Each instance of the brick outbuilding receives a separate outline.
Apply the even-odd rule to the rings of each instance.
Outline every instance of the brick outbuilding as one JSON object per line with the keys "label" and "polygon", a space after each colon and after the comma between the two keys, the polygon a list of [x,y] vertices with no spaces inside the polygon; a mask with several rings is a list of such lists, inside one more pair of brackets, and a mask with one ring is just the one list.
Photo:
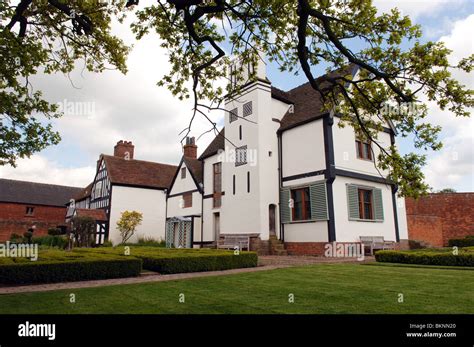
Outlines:
{"label": "brick outbuilding", "polygon": [[447,246],[449,239],[459,238],[463,238],[469,235],[474,235],[474,193],[437,193],[416,199],[406,198],[406,205],[409,240],[423,241],[434,247],[438,247]]}
{"label": "brick outbuilding", "polygon": [[81,192],[82,188],[71,187],[5,179],[0,179],[0,242],[9,240],[13,233],[23,235],[27,230],[32,230],[35,236],[39,236],[46,235],[48,228],[65,227],[66,203]]}

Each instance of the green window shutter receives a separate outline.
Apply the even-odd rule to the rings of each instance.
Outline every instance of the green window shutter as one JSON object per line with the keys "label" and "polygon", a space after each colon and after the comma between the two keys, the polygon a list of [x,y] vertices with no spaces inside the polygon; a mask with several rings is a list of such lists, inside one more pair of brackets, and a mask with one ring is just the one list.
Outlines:
{"label": "green window shutter", "polygon": [[311,209],[311,220],[328,220],[327,198],[326,189],[326,181],[320,181],[322,182],[317,182],[309,186],[310,193]]}
{"label": "green window shutter", "polygon": [[346,187],[347,191],[348,213],[349,220],[350,219],[358,219],[360,218],[359,211],[359,202],[358,191],[358,187],[354,185],[347,185]]}
{"label": "green window shutter", "polygon": [[291,220],[291,211],[289,205],[291,196],[290,195],[290,189],[288,188],[282,188],[280,191],[280,203],[281,219],[281,223],[289,223]]}
{"label": "green window shutter", "polygon": [[374,214],[375,220],[382,221],[384,220],[383,204],[382,197],[382,193],[381,189],[375,188],[373,190],[373,202]]}

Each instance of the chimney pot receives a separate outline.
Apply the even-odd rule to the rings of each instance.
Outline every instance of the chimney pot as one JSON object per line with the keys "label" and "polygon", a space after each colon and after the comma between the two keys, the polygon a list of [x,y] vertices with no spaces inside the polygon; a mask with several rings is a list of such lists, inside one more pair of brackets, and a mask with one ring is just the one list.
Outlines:
{"label": "chimney pot", "polygon": [[125,141],[122,140],[118,141],[114,148],[114,156],[130,160],[134,159],[134,146],[132,142],[130,141]]}
{"label": "chimney pot", "polygon": [[187,137],[186,140],[186,144],[183,146],[184,156],[188,158],[197,159],[197,147],[195,144],[195,138],[193,137]]}

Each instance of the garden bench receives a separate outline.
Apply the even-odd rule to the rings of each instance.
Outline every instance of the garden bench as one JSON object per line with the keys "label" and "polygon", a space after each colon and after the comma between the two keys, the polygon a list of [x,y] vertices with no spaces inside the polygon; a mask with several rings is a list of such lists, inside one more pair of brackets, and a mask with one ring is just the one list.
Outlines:
{"label": "garden bench", "polygon": [[239,250],[243,250],[244,249],[249,250],[250,244],[250,238],[249,236],[241,235],[222,235],[220,239],[218,241],[217,248],[222,249],[233,249],[237,246]]}
{"label": "garden bench", "polygon": [[367,246],[370,250],[370,255],[373,255],[374,250],[391,250],[395,249],[395,242],[393,241],[386,241],[383,236],[360,236],[360,240],[361,242],[364,246],[364,251]]}

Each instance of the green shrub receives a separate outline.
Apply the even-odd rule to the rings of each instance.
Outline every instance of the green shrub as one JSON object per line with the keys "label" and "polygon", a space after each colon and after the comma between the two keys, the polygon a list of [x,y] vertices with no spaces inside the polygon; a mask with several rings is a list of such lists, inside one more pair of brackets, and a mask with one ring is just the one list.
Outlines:
{"label": "green shrub", "polygon": [[104,241],[102,245],[99,246],[101,247],[113,247],[113,243],[111,241],[107,240],[105,241]]}
{"label": "green shrub", "polygon": [[410,240],[408,241],[409,243],[409,249],[420,249],[427,248],[425,247],[418,241],[414,240]]}
{"label": "green shrub", "polygon": [[451,252],[417,251],[379,251],[374,255],[377,262],[399,263],[410,264],[432,265],[449,266],[474,266],[474,252],[470,251],[460,252],[456,255]]}
{"label": "green shrub", "polygon": [[56,247],[62,249],[66,248],[68,244],[68,240],[67,237],[63,236],[53,236],[49,235],[47,236],[34,237],[33,236],[32,241],[33,244],[37,244],[43,246]]}
{"label": "green shrub", "polygon": [[[258,257],[255,252],[241,252],[240,255],[234,255],[233,251],[218,250],[210,249],[170,249],[154,247],[130,247],[130,256],[136,257],[143,260],[143,269],[158,272],[164,274],[210,271],[215,271],[239,268],[257,267]],[[78,249],[75,251],[88,253],[96,252],[120,255],[124,256],[124,246],[110,248]]]}
{"label": "green shrub", "polygon": [[59,228],[49,228],[47,232],[49,234],[47,235],[55,236],[62,235],[63,233],[63,231]]}
{"label": "green shrub", "polygon": [[20,284],[47,283],[103,279],[118,278],[138,276],[141,272],[142,264],[142,260],[132,257],[128,258],[111,255],[97,254],[82,255],[74,252],[55,251],[52,253],[49,249],[48,251],[40,251],[40,256],[37,261],[33,261],[23,258],[3,258],[0,262],[0,283],[5,284]]}
{"label": "green shrub", "polygon": [[166,241],[164,240],[157,240],[153,238],[149,237],[139,237],[137,243],[132,245],[135,246],[139,246],[156,247],[160,247],[165,248],[166,246]]}
{"label": "green shrub", "polygon": [[164,274],[185,273],[192,272],[215,271],[241,268],[256,267],[258,259],[257,254],[253,252],[242,252],[238,255],[234,255],[233,253],[227,254],[212,255],[169,257],[137,256],[143,260],[143,268],[147,270],[153,271]]}
{"label": "green shrub", "polygon": [[32,231],[28,231],[23,234],[23,238],[24,242],[29,243],[31,243],[33,235],[33,232]]}
{"label": "green shrub", "polygon": [[12,233],[10,237],[10,241],[13,243],[19,243],[23,242],[23,236],[20,235],[16,233]]}
{"label": "green shrub", "polygon": [[448,241],[448,245],[451,247],[455,247],[453,246],[460,247],[465,247],[474,246],[474,236],[467,236],[466,238],[462,239],[451,239]]}

